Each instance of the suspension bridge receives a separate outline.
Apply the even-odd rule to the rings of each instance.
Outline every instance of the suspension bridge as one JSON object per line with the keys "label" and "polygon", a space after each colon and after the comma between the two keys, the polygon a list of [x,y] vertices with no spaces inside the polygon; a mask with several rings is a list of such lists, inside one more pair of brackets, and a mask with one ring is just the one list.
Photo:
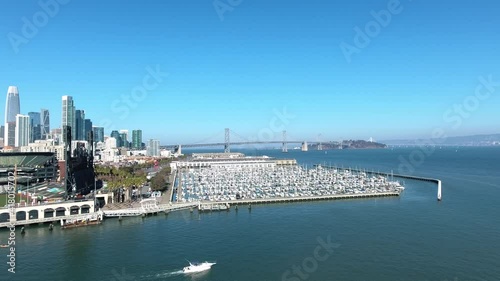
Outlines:
{"label": "suspension bridge", "polygon": [[282,152],[288,152],[288,144],[301,144],[301,151],[308,151],[308,144],[314,143],[318,145],[317,146],[318,150],[322,150],[322,145],[321,141],[317,141],[291,140],[287,140],[287,131],[282,131],[282,139],[278,141],[279,140],[253,140],[235,141],[231,141],[231,135],[235,135],[241,139],[247,139],[240,136],[233,131],[226,127],[224,142],[201,143],[183,144],[176,144],[164,145],[160,148],[172,150],[177,153],[182,153],[182,148],[209,147],[223,147],[225,153],[230,153],[233,146],[247,145],[270,144],[281,144]]}

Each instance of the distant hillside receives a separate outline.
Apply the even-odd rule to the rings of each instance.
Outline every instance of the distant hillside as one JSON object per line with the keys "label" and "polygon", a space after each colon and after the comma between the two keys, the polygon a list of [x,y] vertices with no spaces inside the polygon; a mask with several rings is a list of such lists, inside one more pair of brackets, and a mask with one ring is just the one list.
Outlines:
{"label": "distant hillside", "polygon": [[[342,143],[338,142],[328,142],[322,143],[322,149],[324,150],[339,149],[375,149],[386,148],[387,146],[386,144],[375,142],[371,142],[363,140],[344,140],[346,141],[342,141]],[[318,146],[317,144],[311,144],[309,148],[309,149],[313,150],[317,150]]]}
{"label": "distant hillside", "polygon": [[432,144],[441,145],[474,146],[491,146],[500,145],[500,134],[490,134],[486,135],[478,135],[464,136],[450,137],[443,139],[417,139],[395,140],[387,140],[383,142],[389,145],[412,145],[410,146],[419,145],[425,145]]}

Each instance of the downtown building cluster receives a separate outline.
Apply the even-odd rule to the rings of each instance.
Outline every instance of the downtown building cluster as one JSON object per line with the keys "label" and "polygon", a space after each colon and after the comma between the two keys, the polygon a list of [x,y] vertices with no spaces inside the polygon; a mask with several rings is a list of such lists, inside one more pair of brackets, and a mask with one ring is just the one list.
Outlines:
{"label": "downtown building cluster", "polygon": [[91,119],[87,118],[85,109],[77,109],[73,97],[68,95],[62,96],[62,112],[60,128],[50,129],[50,114],[48,109],[42,109],[38,112],[30,112],[24,116],[21,112],[19,89],[15,86],[10,86],[8,90],[5,108],[5,121],[0,130],[0,142],[3,146],[3,152],[54,152],[59,160],[66,160],[64,145],[67,141],[67,133],[64,128],[71,129],[71,147],[76,148],[79,144],[89,148],[89,141],[93,141],[94,146],[95,160],[106,162],[117,162],[128,156],[148,156],[152,157],[169,156],[167,151],[160,152],[160,140],[150,139],[147,144],[143,143],[142,130],[138,129],[129,134],[129,130],[112,130],[109,136],[105,135],[105,127],[94,126]]}

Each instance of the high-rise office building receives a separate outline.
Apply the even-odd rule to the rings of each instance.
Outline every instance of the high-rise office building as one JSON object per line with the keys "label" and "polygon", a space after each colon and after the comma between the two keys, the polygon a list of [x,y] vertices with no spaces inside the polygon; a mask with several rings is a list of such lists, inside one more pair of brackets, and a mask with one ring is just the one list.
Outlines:
{"label": "high-rise office building", "polygon": [[121,147],[123,146],[122,143],[121,136],[119,132],[115,130],[113,130],[110,135],[112,138],[116,139],[116,145],[117,147]]}
{"label": "high-rise office building", "polygon": [[[84,136],[87,141],[89,134],[89,133],[93,131],[92,127],[93,128],[91,119],[85,119],[84,126]],[[95,142],[95,134],[93,137]]]}
{"label": "high-rise office building", "polygon": [[160,155],[160,141],[158,140],[150,139],[149,142],[147,150],[147,154],[148,156],[159,157]]}
{"label": "high-rise office building", "polygon": [[95,126],[92,128],[94,132],[94,141],[97,142],[104,142],[104,127],[99,127]]}
{"label": "high-rise office building", "polygon": [[142,149],[142,130],[133,130],[132,133],[132,148],[135,149]]}
{"label": "high-rise office building", "polygon": [[47,109],[41,109],[41,138],[45,140],[46,139],[47,139],[50,134],[50,117],[49,110]]}
{"label": "high-rise office building", "polygon": [[9,86],[7,93],[5,111],[5,117],[4,140],[4,146],[15,146],[15,142],[16,136],[15,137],[16,117],[20,112],[20,102],[18,88],[15,86]]}
{"label": "high-rise office building", "polygon": [[85,133],[85,111],[83,110],[75,110],[75,134],[73,138],[76,140],[86,140]]}
{"label": "high-rise office building", "polygon": [[33,144],[35,140],[39,140],[42,139],[41,132],[41,113],[39,112],[29,112],[28,115],[30,118],[30,138],[29,142]]}
{"label": "high-rise office building", "polygon": [[121,132],[120,131],[121,147],[125,147],[127,148],[129,147],[129,143],[127,133]]}
{"label": "high-rise office building", "polygon": [[[62,97],[62,120],[61,127],[64,128],[64,126],[70,126],[71,128],[71,133],[72,139],[75,139],[76,134],[75,117],[75,108],[73,100],[74,99],[70,96],[66,96],[68,95]],[[66,137],[64,133],[63,136],[63,142],[66,142]]]}
{"label": "high-rise office building", "polygon": [[30,117],[31,116],[18,114],[16,117],[15,139],[15,146],[17,147],[26,146],[29,144],[30,136]]}
{"label": "high-rise office building", "polygon": [[129,131],[125,129],[121,129],[120,131],[119,129],[119,132],[122,137],[122,141],[127,141],[127,142],[129,141],[128,137],[129,135]]}

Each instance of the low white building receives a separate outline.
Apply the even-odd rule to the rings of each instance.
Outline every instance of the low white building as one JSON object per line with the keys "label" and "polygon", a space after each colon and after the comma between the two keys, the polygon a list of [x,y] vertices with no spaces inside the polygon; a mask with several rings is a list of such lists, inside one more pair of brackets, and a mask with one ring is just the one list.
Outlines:
{"label": "low white building", "polygon": [[113,149],[105,149],[100,152],[101,160],[101,161],[106,162],[118,162],[124,157],[120,155],[120,153],[119,149],[115,148]]}
{"label": "low white building", "polygon": [[160,156],[163,157],[169,158],[172,157],[172,152],[169,150],[161,150],[160,152]]}
{"label": "low white building", "polygon": [[147,150],[129,150],[127,153],[128,156],[146,156],[147,154]]}
{"label": "low white building", "polygon": [[105,144],[105,148],[108,149],[116,149],[117,147],[117,140],[115,139],[116,138],[110,137],[106,139]]}
{"label": "low white building", "polygon": [[64,145],[55,145],[55,140],[53,139],[49,139],[47,140],[37,140],[33,143],[31,143],[26,146],[24,146],[20,147],[20,151],[23,152],[51,152],[56,153],[56,156],[58,160],[65,160],[65,152]]}

